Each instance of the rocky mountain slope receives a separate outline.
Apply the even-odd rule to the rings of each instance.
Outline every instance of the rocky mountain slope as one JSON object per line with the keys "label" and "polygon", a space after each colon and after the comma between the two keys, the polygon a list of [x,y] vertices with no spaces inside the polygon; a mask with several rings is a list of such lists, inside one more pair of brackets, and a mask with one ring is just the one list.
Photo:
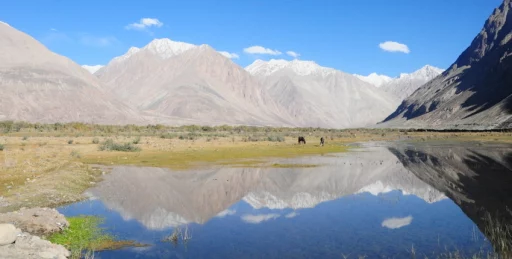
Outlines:
{"label": "rocky mountain slope", "polygon": [[403,102],[380,126],[385,127],[447,128],[483,129],[496,128],[509,128],[512,124],[512,28],[512,0],[505,0],[493,13],[485,23],[483,28],[470,45],[444,73],[421,87]]}
{"label": "rocky mountain slope", "polygon": [[55,54],[30,36],[4,23],[0,23],[0,92],[0,120],[18,120],[49,123],[78,121],[82,122],[111,124],[122,123],[144,123],[142,117],[135,111],[112,96],[97,79],[77,64],[65,57]]}
{"label": "rocky mountain slope", "polygon": [[124,55],[113,60],[105,67],[99,70],[96,74],[109,88],[111,92],[133,106],[142,111],[185,119],[199,120],[201,124],[213,125],[228,124],[264,125],[281,126],[294,124],[287,118],[278,112],[282,109],[277,106],[259,82],[243,69],[224,56],[207,45],[198,46],[166,39],[156,39],[141,49],[132,48]]}
{"label": "rocky mountain slope", "polygon": [[374,124],[388,115],[398,105],[399,101],[391,96],[352,75],[330,68],[322,67],[311,61],[298,61],[274,60],[268,61],[257,60],[246,68],[248,72],[257,77],[268,93],[283,110],[281,114],[285,113],[301,126],[344,128],[351,127],[362,127]]}

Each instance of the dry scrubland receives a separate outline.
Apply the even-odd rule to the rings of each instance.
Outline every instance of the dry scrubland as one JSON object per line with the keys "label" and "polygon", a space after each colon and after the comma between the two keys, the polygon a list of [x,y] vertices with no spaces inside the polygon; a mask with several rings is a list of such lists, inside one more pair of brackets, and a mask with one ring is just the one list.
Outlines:
{"label": "dry scrubland", "polygon": [[[276,164],[268,163],[268,157],[287,157],[342,152],[346,151],[350,143],[367,141],[398,140],[422,141],[431,140],[492,141],[512,142],[512,133],[451,133],[409,132],[394,130],[367,130],[363,129],[343,130],[333,130],[310,128],[275,128],[218,126],[214,127],[186,126],[182,127],[167,127],[159,125],[151,125],[142,127],[130,126],[104,126],[80,124],[33,124],[2,122],[0,128],[0,212],[10,211],[22,207],[45,206],[55,206],[83,199],[81,192],[101,180],[101,176],[106,171],[95,164],[108,165],[124,164],[165,167],[180,170],[203,166],[258,166],[291,167],[295,165]],[[297,145],[297,136],[306,136],[307,145]],[[321,147],[318,142],[322,135],[326,140],[326,145]],[[109,151],[111,148],[125,151]],[[312,167],[317,165],[303,165]]]}

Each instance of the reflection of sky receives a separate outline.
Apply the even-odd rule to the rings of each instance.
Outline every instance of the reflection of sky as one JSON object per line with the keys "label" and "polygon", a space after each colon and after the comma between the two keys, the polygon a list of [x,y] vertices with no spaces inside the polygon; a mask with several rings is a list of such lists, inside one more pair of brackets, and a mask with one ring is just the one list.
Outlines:
{"label": "reflection of sky", "polygon": [[99,200],[83,202],[59,209],[66,215],[94,214],[106,217],[105,223],[113,235],[154,245],[150,248],[142,249],[129,248],[119,251],[106,251],[99,254],[103,258],[156,258],[169,257],[198,258],[273,258],[294,257],[339,258],[339,254],[364,254],[371,258],[380,255],[400,257],[410,255],[406,252],[413,244],[417,253],[430,254],[434,251],[444,252],[445,248],[463,251],[473,246],[475,252],[479,251],[483,242],[482,236],[477,244],[471,236],[475,226],[452,201],[447,199],[430,204],[414,196],[405,196],[398,190],[376,196],[366,193],[347,196],[336,200],[320,203],[316,207],[296,210],[292,209],[284,209],[254,208],[244,201],[240,201],[203,224],[189,224],[193,237],[186,247],[181,244],[175,247],[171,244],[159,241],[172,232],[172,228],[161,230],[149,230],[135,220],[124,220],[118,213],[106,209]]}

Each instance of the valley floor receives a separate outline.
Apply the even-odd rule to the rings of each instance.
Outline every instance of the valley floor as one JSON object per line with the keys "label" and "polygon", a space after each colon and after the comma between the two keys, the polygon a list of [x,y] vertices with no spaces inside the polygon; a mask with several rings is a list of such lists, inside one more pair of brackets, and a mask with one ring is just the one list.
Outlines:
{"label": "valley floor", "polygon": [[[123,165],[162,167],[180,170],[204,166],[221,166],[244,167],[254,166],[293,167],[297,165],[268,164],[268,158],[277,157],[290,157],[345,152],[349,149],[350,144],[369,141],[395,141],[399,140],[416,141],[485,141],[512,142],[512,133],[454,133],[406,132],[394,130],[353,130],[335,131],[314,129],[309,132],[293,132],[289,131],[273,132],[201,132],[145,133],[129,134],[114,131],[110,133],[100,132],[60,131],[48,132],[21,130],[0,135],[0,203],[0,212],[12,211],[24,207],[46,206],[54,207],[84,199],[83,192],[101,180],[103,174],[108,173],[108,166]],[[307,145],[297,145],[297,135],[306,136]],[[326,139],[325,147],[319,145],[320,135]],[[109,148],[117,149],[122,151],[108,151]],[[300,165],[310,167],[316,165]]]}

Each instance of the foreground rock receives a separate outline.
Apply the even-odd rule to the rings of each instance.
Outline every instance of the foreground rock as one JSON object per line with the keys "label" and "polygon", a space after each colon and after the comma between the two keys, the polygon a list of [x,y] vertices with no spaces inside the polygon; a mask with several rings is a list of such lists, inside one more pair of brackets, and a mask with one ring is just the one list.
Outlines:
{"label": "foreground rock", "polygon": [[69,224],[63,215],[54,209],[44,208],[35,208],[25,209],[23,208],[18,211],[0,214],[0,223],[7,223],[12,224],[23,231],[35,235],[40,235],[44,236],[61,231],[63,229],[69,226]]}
{"label": "foreground rock", "polygon": [[16,240],[18,235],[21,231],[18,230],[14,225],[10,224],[0,224],[0,246],[7,245],[15,242]]}
{"label": "foreground rock", "polygon": [[33,208],[29,209],[22,209],[18,211],[0,214],[0,258],[21,259],[38,259],[42,258],[49,259],[58,259],[70,257],[70,253],[66,248],[61,245],[54,244],[37,236],[32,235],[48,235],[60,231],[69,225],[64,216],[54,209],[44,208]]}
{"label": "foreground rock", "polygon": [[42,258],[49,259],[63,259],[69,257],[70,253],[67,249],[60,245],[53,244],[47,240],[43,240],[37,236],[33,236],[28,233],[22,233],[20,229],[16,229],[13,224],[2,224],[0,227],[0,241],[2,242],[0,246],[0,258],[21,259],[38,259]]}

